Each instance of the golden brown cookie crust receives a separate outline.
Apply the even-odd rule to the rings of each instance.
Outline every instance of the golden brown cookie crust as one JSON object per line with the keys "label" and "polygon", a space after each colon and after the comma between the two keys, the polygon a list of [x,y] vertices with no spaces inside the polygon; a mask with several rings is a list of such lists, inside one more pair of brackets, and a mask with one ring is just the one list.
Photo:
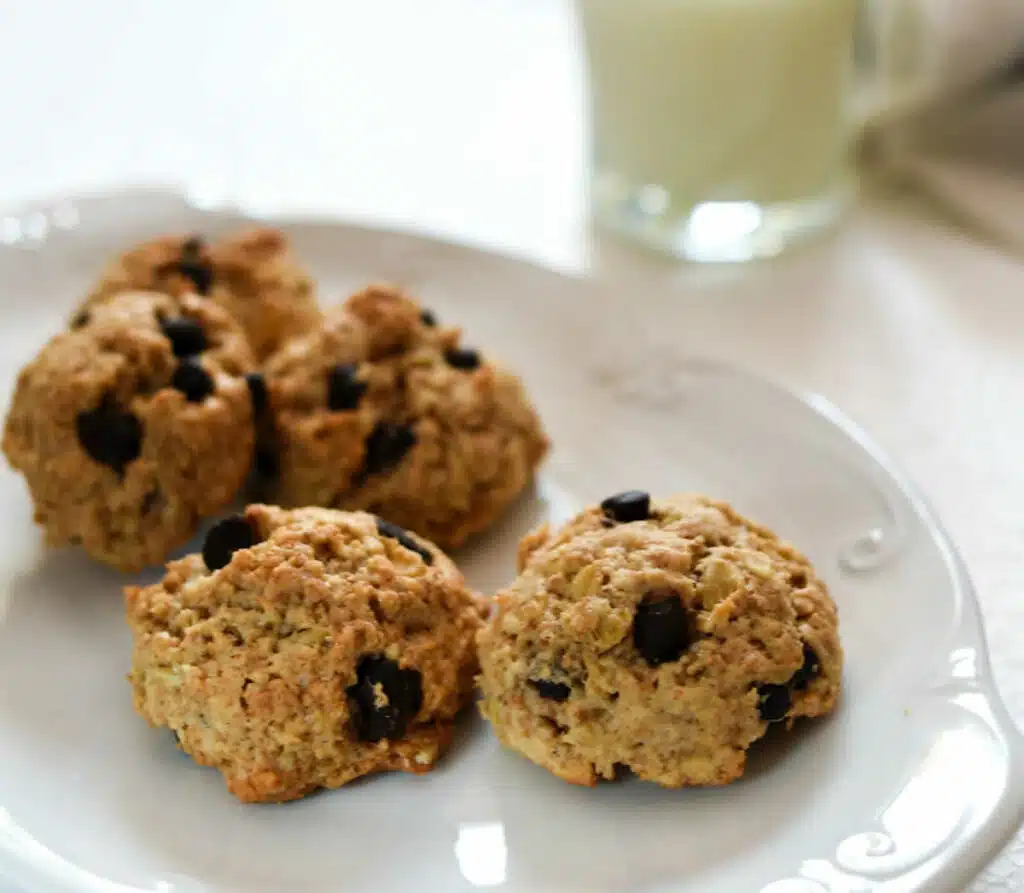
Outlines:
{"label": "golden brown cookie crust", "polygon": [[196,236],[178,235],[163,237],[134,247],[114,260],[76,313],[80,313],[126,290],[161,291],[176,297],[197,293],[197,281],[181,272],[179,262],[185,257],[210,271],[210,283],[205,292],[208,298],[228,311],[241,325],[258,360],[264,358],[290,338],[314,328],[320,317],[312,281],[296,260],[284,234],[272,228],[257,227],[212,243],[198,242],[194,249],[185,247]]}
{"label": "golden brown cookie crust", "polygon": [[[483,603],[469,591],[454,564],[430,543],[416,541],[431,554],[431,564],[390,536],[382,536],[373,515],[310,508],[291,511],[255,504],[244,513],[261,542],[234,553],[229,564],[210,574],[199,554],[171,563],[161,583],[126,590],[127,617],[135,639],[131,679],[136,710],[153,725],[173,729],[183,749],[199,762],[221,770],[230,791],[245,802],[291,800],[320,788],[335,788],[363,775],[383,771],[429,772],[449,742],[454,716],[470,701],[476,664],[474,638],[481,625]],[[357,681],[362,659],[381,655],[422,679],[422,704],[400,737],[372,742],[359,739],[349,690]]]}
{"label": "golden brown cookie crust", "polygon": [[[414,530],[446,548],[455,548],[491,524],[528,484],[549,446],[540,422],[517,377],[483,357],[475,368],[458,368],[445,358],[460,347],[460,332],[456,328],[431,325],[418,304],[395,287],[370,286],[327,314],[321,330],[290,342],[265,365],[277,428],[280,474],[269,491],[274,500],[289,505],[327,505],[371,511]],[[378,426],[398,426],[416,440],[396,464],[375,473],[367,473],[367,445]],[[333,367],[351,365],[365,389],[355,408],[335,412],[328,407],[328,379]]]}
{"label": "golden brown cookie crust", "polygon": [[[156,293],[127,293],[96,309],[77,330],[56,335],[19,375],[3,434],[3,450],[10,464],[25,476],[35,507],[35,520],[44,527],[50,545],[80,544],[94,558],[129,572],[164,561],[169,551],[187,541],[203,517],[217,512],[234,499],[249,470],[253,440],[251,400],[243,375],[254,363],[246,341],[236,323],[216,306],[193,296],[178,300]],[[78,434],[78,416],[107,402],[133,414],[142,432],[139,456],[119,470],[98,462],[84,450]],[[202,326],[209,344],[198,360],[213,380],[214,394],[193,403],[170,384],[179,362],[160,326],[160,319],[189,317]]]}
{"label": "golden brown cookie crust", "polygon": [[[627,523],[612,523],[598,506],[586,511],[558,530],[542,528],[524,539],[520,551],[521,576],[496,597],[496,609],[479,637],[483,710],[503,743],[567,781],[590,786],[626,767],[641,778],[669,787],[725,784],[743,775],[747,748],[768,730],[762,712],[768,694],[788,708],[778,718],[790,726],[796,717],[824,715],[833,709],[840,691],[842,658],[835,604],[807,559],[769,530],[742,517],[728,505],[701,496],[686,495],[653,501],[649,519]],[[671,597],[681,599],[690,622],[689,644],[678,658],[653,665],[640,652],[635,633],[638,608]]]}

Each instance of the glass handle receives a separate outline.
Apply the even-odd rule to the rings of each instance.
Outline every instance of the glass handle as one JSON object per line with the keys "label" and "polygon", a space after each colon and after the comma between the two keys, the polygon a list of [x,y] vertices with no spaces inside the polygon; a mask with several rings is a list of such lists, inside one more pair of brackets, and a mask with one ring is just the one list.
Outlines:
{"label": "glass handle", "polygon": [[922,106],[934,96],[937,85],[935,74],[936,58],[928,34],[927,20],[920,0],[860,0],[856,41],[857,78],[857,119],[862,129],[900,115]]}

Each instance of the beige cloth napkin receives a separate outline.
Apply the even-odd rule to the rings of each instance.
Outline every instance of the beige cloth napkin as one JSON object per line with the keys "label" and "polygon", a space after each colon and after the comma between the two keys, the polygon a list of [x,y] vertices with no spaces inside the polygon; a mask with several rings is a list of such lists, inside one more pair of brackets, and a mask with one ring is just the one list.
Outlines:
{"label": "beige cloth napkin", "polygon": [[[862,116],[861,157],[869,175],[887,183],[914,187],[927,193],[962,224],[1005,249],[1024,254],[1024,61],[1024,5],[1024,0],[865,0],[864,8],[875,54],[871,82],[866,88]],[[1016,76],[1009,74],[1017,60]]]}
{"label": "beige cloth napkin", "polygon": [[1024,2],[1020,0],[862,0],[864,27],[874,48],[875,64],[882,94],[881,114],[898,115],[941,102],[991,77],[1024,53]]}

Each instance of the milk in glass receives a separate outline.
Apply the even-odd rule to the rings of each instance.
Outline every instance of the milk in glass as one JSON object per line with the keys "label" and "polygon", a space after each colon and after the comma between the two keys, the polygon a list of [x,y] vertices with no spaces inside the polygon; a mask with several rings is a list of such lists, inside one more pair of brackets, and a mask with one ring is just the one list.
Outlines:
{"label": "milk in glass", "polygon": [[848,191],[848,155],[852,56],[857,0],[578,0],[589,70],[593,134],[595,212],[603,222],[696,260],[738,260],[774,254],[835,219]]}

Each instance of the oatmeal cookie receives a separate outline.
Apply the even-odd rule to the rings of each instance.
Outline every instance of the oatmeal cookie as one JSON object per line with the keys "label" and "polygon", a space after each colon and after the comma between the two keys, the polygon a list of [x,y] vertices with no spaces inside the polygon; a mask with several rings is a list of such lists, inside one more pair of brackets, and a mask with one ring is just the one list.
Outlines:
{"label": "oatmeal cookie", "polygon": [[161,583],[126,590],[127,617],[135,639],[131,680],[136,710],[153,725],[173,729],[180,746],[201,764],[218,768],[232,793],[245,802],[293,800],[320,788],[335,788],[366,774],[392,770],[429,772],[450,741],[455,714],[470,701],[476,667],[474,636],[481,626],[482,602],[470,593],[454,564],[430,543],[372,515],[311,508],[291,511],[255,504],[211,529],[202,552],[171,563]]}
{"label": "oatmeal cookie", "polygon": [[395,288],[375,285],[352,296],[345,304],[328,312],[324,325],[317,332],[291,341],[265,364],[278,441],[267,498],[286,505],[320,505],[371,511],[415,531],[449,549],[489,526],[526,486],[549,446],[538,419],[518,379],[477,351],[461,345],[459,329],[441,326],[433,315]]}
{"label": "oatmeal cookie", "polygon": [[311,279],[298,264],[283,233],[269,228],[255,228],[209,244],[199,236],[168,236],[136,246],[113,261],[72,319],[72,326],[89,313],[92,307],[125,290],[140,289],[164,292],[176,296],[195,294],[207,297],[227,310],[243,327],[257,359],[261,360],[289,338],[315,327],[320,316]]}
{"label": "oatmeal cookie", "polygon": [[170,550],[183,544],[195,532],[201,518],[218,512],[235,497],[250,468],[254,436],[250,394],[245,377],[255,362],[240,327],[220,308],[193,295],[177,299],[159,293],[124,293],[93,309],[74,331],[56,335],[20,374],[4,428],[3,449],[10,464],[24,475],[35,506],[35,517],[52,545],[77,544],[98,560],[128,571],[163,562]]}
{"label": "oatmeal cookie", "polygon": [[776,722],[790,727],[796,718],[824,715],[833,709],[840,691],[842,659],[835,604],[807,559],[767,529],[744,518],[726,504],[694,495],[652,501],[647,493],[635,491],[614,496],[554,531],[545,527],[526,537],[520,547],[520,577],[496,597],[496,609],[478,638],[481,666],[482,710],[503,743],[567,781],[588,786],[614,777],[620,767],[667,787],[726,784],[743,775],[747,749]]}

